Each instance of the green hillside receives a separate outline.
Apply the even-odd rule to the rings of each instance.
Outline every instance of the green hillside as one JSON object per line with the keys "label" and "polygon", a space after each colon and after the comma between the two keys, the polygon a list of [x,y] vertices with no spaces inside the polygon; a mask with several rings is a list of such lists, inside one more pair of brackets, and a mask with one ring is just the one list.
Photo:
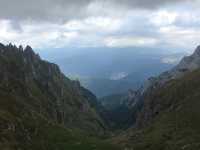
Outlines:
{"label": "green hillside", "polygon": [[33,52],[32,48],[28,46],[24,49],[21,47],[18,48],[12,45],[5,46],[0,44],[0,106],[0,150],[67,150],[65,149],[73,150],[95,150],[93,149],[102,150],[115,150],[117,148],[105,142],[102,142],[102,138],[106,136],[106,126],[95,110],[96,98],[91,92],[81,86],[79,82],[70,80],[62,74],[57,65],[44,61],[36,54]]}
{"label": "green hillside", "polygon": [[200,69],[191,73],[189,73],[182,78],[177,80],[171,81],[161,88],[154,90],[146,95],[145,100],[145,105],[141,114],[138,121],[139,126],[143,125],[143,129],[131,129],[112,141],[116,142],[131,149],[138,150],[195,150],[200,149],[200,85]]}

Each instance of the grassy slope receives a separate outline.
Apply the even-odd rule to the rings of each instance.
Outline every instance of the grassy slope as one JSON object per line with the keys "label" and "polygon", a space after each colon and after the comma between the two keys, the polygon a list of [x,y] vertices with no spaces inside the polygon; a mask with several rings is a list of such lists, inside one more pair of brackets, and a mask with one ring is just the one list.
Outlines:
{"label": "grassy slope", "polygon": [[86,133],[75,128],[67,128],[61,125],[59,125],[46,119],[41,115],[35,112],[28,110],[27,105],[25,108],[23,103],[20,102],[22,98],[17,98],[4,92],[0,91],[0,100],[1,98],[0,105],[0,150],[13,150],[17,149],[30,150],[64,150],[68,149],[75,150],[114,150],[118,149],[110,144],[105,142],[104,143],[102,139],[98,139],[94,137],[91,137]]}
{"label": "grassy slope", "polygon": [[187,75],[181,79],[168,83],[165,87],[157,91],[150,99],[153,103],[161,106],[164,109],[156,115],[152,121],[149,126],[139,131],[131,131],[114,140],[115,142],[123,144],[136,150],[196,150],[200,149],[200,70],[194,72]]}

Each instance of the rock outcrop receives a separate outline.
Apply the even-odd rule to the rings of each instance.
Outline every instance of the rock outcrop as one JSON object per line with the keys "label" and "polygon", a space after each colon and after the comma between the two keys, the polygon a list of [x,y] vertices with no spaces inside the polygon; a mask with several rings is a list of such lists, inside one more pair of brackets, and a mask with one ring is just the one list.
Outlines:
{"label": "rock outcrop", "polygon": [[143,105],[137,117],[136,126],[137,127],[133,126],[119,136],[113,139],[113,142],[123,145],[128,149],[141,150],[195,150],[200,148],[200,108],[199,110],[200,104],[199,100],[200,98],[200,54],[200,47],[197,47],[194,53],[190,56],[184,57],[178,65],[169,71],[166,72],[157,77],[151,78],[149,79],[144,87],[139,90],[140,94],[138,103],[139,102],[143,101]]}
{"label": "rock outcrop", "polygon": [[[153,118],[152,112],[148,111],[149,108],[146,107],[146,104],[148,107],[148,102],[144,102],[151,94],[152,93],[162,87],[168,82],[172,80],[178,79],[182,77],[186,74],[200,68],[200,47],[199,45],[191,56],[187,56],[182,59],[179,64],[170,70],[163,73],[156,77],[152,77],[147,80],[143,85],[143,86],[133,93],[138,93],[126,100],[129,102],[129,106],[132,107],[133,110],[138,109],[137,105],[138,105],[139,102],[139,106],[144,105],[144,106],[140,107],[138,108],[143,108],[143,111],[146,115],[143,114],[143,118],[142,120],[140,115],[140,117],[138,117],[140,121],[137,121],[138,126],[143,126],[140,124],[145,124],[152,118]],[[145,121],[142,123],[141,122],[141,120]],[[135,111],[138,112],[138,111],[139,110]]]}
{"label": "rock outcrop", "polygon": [[48,62],[41,59],[37,53],[36,55],[29,45],[24,50],[21,45],[19,48],[10,44],[7,47],[0,43],[0,111],[0,149],[2,144],[8,144],[16,146],[22,144],[21,146],[33,145],[34,138],[42,136],[39,132],[44,125],[47,129],[49,124],[63,127],[68,129],[75,128],[83,131],[89,135],[103,135],[105,132],[105,127],[103,122],[96,111],[95,107],[96,101],[96,97],[89,91],[81,86],[78,81],[73,81],[64,76],[57,65]]}
{"label": "rock outcrop", "polygon": [[179,64],[170,70],[163,73],[157,77],[155,77],[149,78],[149,79],[144,86],[146,88],[143,88],[142,93],[142,97],[141,95],[140,100],[144,102],[144,104],[142,112],[139,116],[137,120],[137,126],[141,127],[145,125],[161,111],[164,109],[161,105],[162,104],[157,103],[157,105],[155,101],[150,100],[150,96],[151,98],[153,94],[154,93],[164,86],[167,83],[170,81],[178,79],[193,71],[194,71],[200,68],[200,47],[199,45],[191,56],[187,56],[182,59]]}

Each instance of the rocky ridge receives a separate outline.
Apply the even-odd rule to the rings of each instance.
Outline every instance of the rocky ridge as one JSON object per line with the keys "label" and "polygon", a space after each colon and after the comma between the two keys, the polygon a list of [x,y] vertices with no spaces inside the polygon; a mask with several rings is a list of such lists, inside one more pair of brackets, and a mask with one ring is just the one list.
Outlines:
{"label": "rocky ridge", "polygon": [[[57,135],[59,133],[61,137],[65,136],[65,130],[70,130],[70,135],[72,134],[70,129],[74,129],[84,133],[81,135],[87,135],[104,136],[106,128],[104,123],[97,112],[95,107],[97,102],[96,97],[89,91],[81,86],[78,81],[73,81],[64,76],[57,65],[48,62],[41,59],[39,55],[34,53],[31,47],[27,46],[24,50],[22,46],[18,47],[12,44],[6,45],[0,44],[0,101],[0,149],[12,149],[15,147],[22,149],[35,149],[35,145],[39,149],[50,149],[49,144],[44,145],[40,142],[44,142],[48,143],[53,138],[59,138],[55,135],[50,139],[47,137],[54,133],[53,130],[55,130]],[[63,134],[58,131],[63,130]]]}

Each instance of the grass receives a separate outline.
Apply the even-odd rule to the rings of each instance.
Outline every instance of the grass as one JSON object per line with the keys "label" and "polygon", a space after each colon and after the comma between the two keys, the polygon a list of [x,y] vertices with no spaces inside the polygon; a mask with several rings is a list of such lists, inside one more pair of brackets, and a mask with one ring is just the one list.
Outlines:
{"label": "grass", "polygon": [[[153,103],[152,110],[156,110],[156,106],[159,105],[161,109],[159,114],[155,115],[151,121],[150,125],[138,131],[134,129],[131,134],[122,138],[120,142],[126,147],[129,147],[135,150],[196,150],[200,149],[200,77],[200,70],[193,72],[178,80],[172,81],[166,84],[166,86],[156,91],[148,100]],[[116,138],[115,140],[120,140]]]}
{"label": "grass", "polygon": [[0,150],[14,150],[18,149],[23,150],[116,150],[120,149],[120,148],[109,143],[100,138],[93,136],[89,136],[91,134],[76,128],[68,128],[58,124],[46,118],[42,115],[34,111],[28,107],[23,105],[24,99],[21,99],[14,96],[8,95],[3,92],[0,92]]}

